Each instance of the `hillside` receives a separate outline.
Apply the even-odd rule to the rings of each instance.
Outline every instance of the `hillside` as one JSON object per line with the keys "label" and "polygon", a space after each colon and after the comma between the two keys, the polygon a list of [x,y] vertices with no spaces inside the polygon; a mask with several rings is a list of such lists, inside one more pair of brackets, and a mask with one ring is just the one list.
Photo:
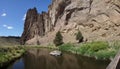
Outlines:
{"label": "hillside", "polygon": [[19,45],[20,44],[19,40],[20,42],[20,37],[8,36],[9,37],[1,36],[0,39],[0,46],[12,46]]}

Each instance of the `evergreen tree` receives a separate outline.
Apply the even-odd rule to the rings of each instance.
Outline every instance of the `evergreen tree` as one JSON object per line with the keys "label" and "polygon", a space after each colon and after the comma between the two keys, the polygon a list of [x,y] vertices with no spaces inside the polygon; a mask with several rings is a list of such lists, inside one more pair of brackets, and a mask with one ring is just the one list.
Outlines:
{"label": "evergreen tree", "polygon": [[82,42],[83,42],[83,37],[81,32],[79,30],[76,36],[76,40],[80,41],[79,42],[79,43]]}
{"label": "evergreen tree", "polygon": [[57,46],[64,44],[63,43],[63,37],[60,32],[59,30],[56,34],[56,36],[54,40],[54,44]]}

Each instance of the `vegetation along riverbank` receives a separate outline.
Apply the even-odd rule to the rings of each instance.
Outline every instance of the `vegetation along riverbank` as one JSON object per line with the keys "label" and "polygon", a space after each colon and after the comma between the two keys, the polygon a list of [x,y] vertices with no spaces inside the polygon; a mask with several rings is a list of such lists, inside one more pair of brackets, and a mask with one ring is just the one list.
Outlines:
{"label": "vegetation along riverbank", "polygon": [[3,67],[7,65],[23,55],[27,49],[36,48],[41,48],[54,49],[58,49],[64,52],[70,52],[76,54],[82,55],[84,56],[93,57],[99,60],[99,59],[106,60],[111,59],[109,60],[113,59],[116,54],[120,48],[120,43],[118,41],[110,43],[102,41],[98,41],[94,42],[90,42],[77,44],[68,43],[57,46],[52,45],[46,46],[8,46],[0,47],[0,67]]}
{"label": "vegetation along riverbank", "polygon": [[22,56],[25,52],[24,48],[20,46],[11,46],[13,47],[9,46],[10,47],[5,46],[4,47],[0,47],[0,68],[4,67],[10,64],[11,62],[16,61],[14,60]]}
{"label": "vegetation along riverbank", "polygon": [[70,43],[64,44],[60,46],[59,47],[60,50],[62,51],[71,52],[75,54],[78,54],[90,57],[95,57],[97,59],[108,60],[108,59],[112,60],[113,59],[120,48],[120,43],[118,42],[114,42],[110,43],[101,41],[95,41],[97,42],[92,42],[77,44],[72,44]]}
{"label": "vegetation along riverbank", "polygon": [[120,45],[119,41],[112,42],[110,43],[103,41],[95,41],[93,42],[80,43],[78,44],[79,43],[74,44],[72,43],[68,43],[57,46],[55,46],[51,44],[47,46],[24,46],[28,49],[29,48],[40,48],[55,49],[60,50],[64,52],[69,52],[75,54],[86,56],[91,57],[93,57],[99,60],[112,60],[115,56],[119,50],[120,49]]}

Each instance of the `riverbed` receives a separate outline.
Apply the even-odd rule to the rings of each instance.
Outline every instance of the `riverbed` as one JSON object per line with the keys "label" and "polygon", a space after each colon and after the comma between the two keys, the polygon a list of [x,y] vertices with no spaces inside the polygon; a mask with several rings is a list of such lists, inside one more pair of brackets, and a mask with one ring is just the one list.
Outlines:
{"label": "riverbed", "polygon": [[7,69],[106,69],[106,68],[110,62],[111,61],[97,60],[96,59],[82,56],[69,53],[62,53],[62,56],[53,56],[49,54],[51,51],[52,50],[44,49],[29,49],[25,54],[24,56],[23,56],[18,60],[12,64],[7,67]]}

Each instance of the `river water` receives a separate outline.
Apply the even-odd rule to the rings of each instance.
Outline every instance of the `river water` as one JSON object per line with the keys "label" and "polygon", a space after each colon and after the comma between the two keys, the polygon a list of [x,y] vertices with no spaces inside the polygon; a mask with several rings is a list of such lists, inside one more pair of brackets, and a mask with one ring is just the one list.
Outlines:
{"label": "river water", "polygon": [[46,49],[32,49],[28,50],[24,56],[20,59],[15,62],[8,67],[7,69],[106,69],[106,68],[109,63],[109,61],[96,60],[93,58],[83,57],[83,56],[67,53],[63,53],[62,56],[53,56],[49,55],[50,50]]}

